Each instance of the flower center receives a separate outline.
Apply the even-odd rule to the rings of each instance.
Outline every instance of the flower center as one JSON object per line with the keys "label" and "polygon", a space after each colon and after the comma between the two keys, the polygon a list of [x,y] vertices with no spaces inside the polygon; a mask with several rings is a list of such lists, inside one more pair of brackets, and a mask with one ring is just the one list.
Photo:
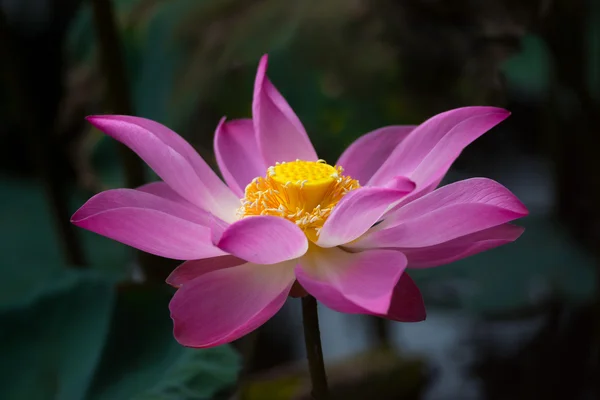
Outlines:
{"label": "flower center", "polygon": [[358,181],[343,175],[343,169],[340,165],[334,167],[327,164],[322,160],[315,162],[297,160],[292,162],[278,163],[274,166],[269,167],[265,177],[256,177],[245,189],[245,196],[242,200],[242,205],[237,212],[240,218],[248,216],[267,215],[278,216],[290,220],[302,229],[310,240],[316,241],[320,230],[335,206],[345,194],[360,187]]}

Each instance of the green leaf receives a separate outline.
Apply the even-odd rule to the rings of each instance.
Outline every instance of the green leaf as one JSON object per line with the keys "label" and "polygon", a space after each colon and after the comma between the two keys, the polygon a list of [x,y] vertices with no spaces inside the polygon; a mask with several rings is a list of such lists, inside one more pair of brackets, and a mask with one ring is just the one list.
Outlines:
{"label": "green leaf", "polygon": [[227,346],[213,349],[194,350],[184,348],[175,341],[172,334],[172,323],[169,317],[168,304],[172,294],[163,287],[128,286],[119,292],[116,308],[113,319],[113,328],[99,369],[91,391],[91,399],[117,400],[166,398],[187,399],[209,398],[215,393],[233,385],[239,369],[240,361],[232,349]]}
{"label": "green leaf", "polygon": [[[73,284],[76,277],[66,268],[59,237],[56,232],[55,221],[51,216],[46,196],[40,184],[32,180],[18,179],[0,176],[0,196],[2,200],[0,211],[0,235],[3,239],[0,243],[0,251],[3,255],[2,266],[3,278],[0,282],[0,311],[33,303],[41,296],[63,290]],[[123,245],[82,229],[75,228],[84,246],[90,263],[96,270],[104,272],[114,279],[123,277],[127,271],[125,266],[130,257],[130,249]],[[74,200],[73,211],[82,204],[87,198],[79,194]]]}
{"label": "green leaf", "polygon": [[80,400],[84,397],[101,354],[109,324],[113,300],[112,284],[92,273],[72,271],[70,275],[70,283],[60,290],[41,296],[27,307],[20,307],[0,313],[0,341],[2,360],[0,371],[0,398],[7,400],[55,400]]}
{"label": "green leaf", "polygon": [[216,348],[204,349],[183,349],[179,358],[176,362],[165,374],[158,384],[151,389],[135,397],[134,400],[157,400],[178,399],[182,400],[191,399],[209,399],[225,388],[232,387],[236,381],[240,366],[240,355],[230,346],[221,346]]}

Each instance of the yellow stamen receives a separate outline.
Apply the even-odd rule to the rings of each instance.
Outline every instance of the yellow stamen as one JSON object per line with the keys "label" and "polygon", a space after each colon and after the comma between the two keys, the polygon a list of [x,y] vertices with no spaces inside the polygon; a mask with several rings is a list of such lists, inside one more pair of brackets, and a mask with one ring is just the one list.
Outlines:
{"label": "yellow stamen", "polygon": [[238,210],[238,216],[242,218],[248,216],[267,215],[278,216],[292,221],[302,229],[310,240],[316,241],[320,230],[335,206],[345,194],[360,187],[358,181],[343,175],[343,169],[340,165],[334,167],[327,164],[322,160],[315,162],[298,160],[291,162],[278,163],[274,166],[269,167],[265,177],[256,177],[246,188],[242,205]]}

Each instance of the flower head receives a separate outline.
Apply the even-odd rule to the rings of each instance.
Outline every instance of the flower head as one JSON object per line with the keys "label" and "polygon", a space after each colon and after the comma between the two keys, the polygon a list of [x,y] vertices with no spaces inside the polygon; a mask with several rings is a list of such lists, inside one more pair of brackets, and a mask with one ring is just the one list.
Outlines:
{"label": "flower head", "polygon": [[176,339],[185,346],[208,347],[230,342],[261,326],[281,308],[293,287],[307,291],[328,307],[340,312],[369,314],[400,321],[419,321],[425,319],[425,309],[419,290],[404,269],[425,268],[446,264],[515,240],[524,229],[507,223],[527,215],[527,209],[510,191],[492,180],[477,177],[436,188],[451,165],[468,144],[510,115],[507,111],[491,107],[465,107],[437,115],[418,126],[390,126],[370,132],[353,143],[333,166],[319,159],[299,119],[266,76],[267,56],[259,64],[254,91],[252,119],[219,122],[214,142],[217,161],[225,183],[219,178],[185,140],[161,124],[143,118],[109,115],[88,117],[94,126],[131,148],[164,180],[133,189],[108,190],[93,197],[73,215],[72,223],[157,256],[185,260],[166,281],[178,289],[170,305]]}

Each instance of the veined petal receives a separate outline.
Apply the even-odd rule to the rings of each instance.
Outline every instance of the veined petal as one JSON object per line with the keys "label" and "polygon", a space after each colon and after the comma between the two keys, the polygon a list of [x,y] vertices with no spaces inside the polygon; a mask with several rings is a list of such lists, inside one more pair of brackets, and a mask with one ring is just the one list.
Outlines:
{"label": "veined petal", "polygon": [[176,192],[165,183],[161,181],[154,182],[148,183],[136,188],[137,191],[139,191],[152,194],[162,198],[176,202],[195,209],[199,209],[199,208],[183,198]]}
{"label": "veined petal", "polygon": [[393,178],[384,185],[384,187],[397,190],[403,193],[404,196],[414,191],[416,184],[411,180],[402,176],[398,176]]}
{"label": "veined petal", "polygon": [[258,146],[262,155],[265,165],[270,166],[274,165],[278,162],[299,160],[310,161],[318,161],[317,155],[302,124],[287,102],[270,81],[266,75],[267,67],[267,55],[263,55],[260,61],[255,81],[253,103],[253,118],[255,133],[257,137]]}
{"label": "veined petal", "polygon": [[510,224],[503,224],[471,234],[460,237],[438,245],[420,248],[406,248],[400,249],[408,258],[409,268],[428,268],[447,264],[500,246],[515,241],[524,232],[524,228]]}
{"label": "veined petal", "polygon": [[415,126],[388,126],[373,131],[362,136],[352,143],[342,154],[336,164],[344,167],[344,173],[359,181],[362,186],[366,185],[372,176],[381,166],[384,161],[388,158],[399,143],[406,138],[409,133],[414,130]]}
{"label": "veined petal", "polygon": [[170,285],[176,287],[180,287],[184,284],[189,282],[201,275],[214,271],[226,268],[229,268],[244,264],[247,262],[241,259],[228,255],[224,256],[195,260],[187,261],[180,265],[167,277],[166,282]]}
{"label": "veined petal", "polygon": [[240,219],[223,230],[220,226],[214,226],[212,230],[213,234],[213,243],[222,250],[244,260],[259,264],[274,264],[300,257],[307,251],[308,243],[306,236],[295,224],[283,218],[271,216],[253,216]]}
{"label": "veined petal", "polygon": [[357,238],[364,233],[379,220],[389,207],[402,198],[408,191],[385,188],[371,187],[364,187],[347,193],[337,205],[336,205],[320,231],[317,243],[320,247],[332,247],[347,243]]}
{"label": "veined petal", "polygon": [[236,267],[226,268],[204,274],[184,284],[175,294],[170,304],[171,316],[174,322],[174,335],[177,341],[187,347],[201,348],[217,346],[237,339],[258,328],[274,315],[283,305],[294,282],[293,261],[271,265],[260,265],[248,263]]}
{"label": "veined petal", "polygon": [[365,313],[381,315],[387,313],[390,307],[394,289],[404,271],[407,262],[406,258],[401,252],[389,250],[369,250],[358,253],[350,253],[338,248],[323,249],[315,246],[304,255],[296,267],[296,277],[303,288],[328,307],[336,311],[347,313]]}
{"label": "veined petal", "polygon": [[400,322],[419,322],[426,319],[426,311],[424,302],[421,293],[419,289],[407,272],[404,272],[394,289],[391,302],[390,307],[387,313],[379,316],[392,320]]}
{"label": "veined petal", "polygon": [[496,182],[483,178],[474,178],[447,185],[412,202],[387,215],[383,222],[348,246],[352,248],[419,248],[437,245],[473,233],[512,221],[528,214],[527,209],[509,190]]}
{"label": "veined petal", "polygon": [[91,198],[74,214],[71,220],[75,225],[152,254],[174,259],[185,260],[213,257],[225,254],[211,243],[210,229],[206,225],[212,217],[203,210],[191,208],[149,193],[130,189],[116,189],[103,192]]}
{"label": "veined petal", "polygon": [[217,128],[214,141],[214,148],[217,162],[225,180],[231,189],[241,198],[244,196],[244,189],[255,177],[264,176],[267,169],[260,154],[252,120],[250,119],[233,120],[228,122],[223,118],[220,122]]}
{"label": "veined petal", "polygon": [[415,128],[393,151],[388,158],[373,175],[368,184],[372,186],[382,186],[396,175],[405,176],[416,182],[417,188],[414,194],[431,187],[432,182],[441,180],[451,165],[466,146],[509,116],[509,112],[500,108],[488,107],[466,107],[449,111],[436,115]]}
{"label": "veined petal", "polygon": [[139,117],[116,115],[106,115],[102,116],[91,116],[87,118],[94,126],[129,147],[149,165],[171,188],[188,201],[228,222],[235,220],[235,211],[239,205],[239,199],[218,177],[192,147],[184,139],[168,128],[156,122]]}

